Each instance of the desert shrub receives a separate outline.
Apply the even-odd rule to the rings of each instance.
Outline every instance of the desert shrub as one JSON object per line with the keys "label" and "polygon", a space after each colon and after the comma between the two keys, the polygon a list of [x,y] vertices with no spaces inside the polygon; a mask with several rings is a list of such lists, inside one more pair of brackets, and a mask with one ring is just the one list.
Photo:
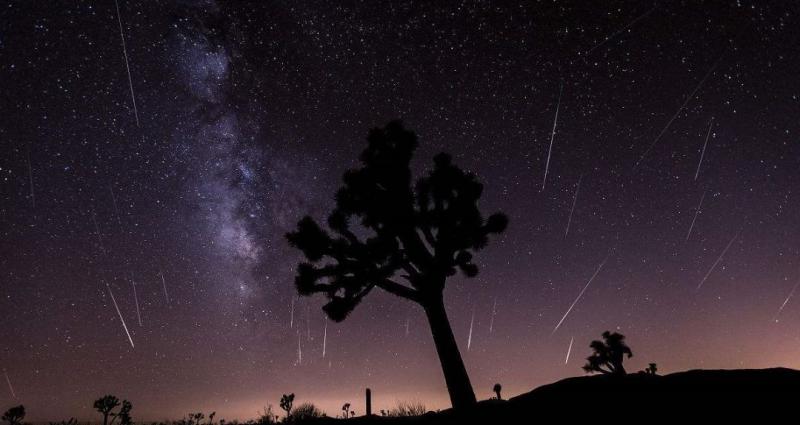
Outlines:
{"label": "desert shrub", "polygon": [[8,423],[8,425],[21,425],[23,420],[26,415],[25,409],[23,405],[19,405],[11,408],[6,411],[2,416],[2,420]]}
{"label": "desert shrub", "polygon": [[323,413],[312,403],[307,402],[298,405],[293,409],[291,417],[293,421],[298,422],[310,419],[319,418],[323,416]]}
{"label": "desert shrub", "polygon": [[272,425],[278,423],[277,415],[272,411],[272,405],[268,405],[267,407],[264,407],[263,411],[259,416],[254,422],[254,425]]}
{"label": "desert shrub", "polygon": [[391,409],[387,412],[387,416],[394,417],[403,417],[418,416],[422,415],[427,412],[426,406],[422,402],[418,401],[398,401],[395,407]]}

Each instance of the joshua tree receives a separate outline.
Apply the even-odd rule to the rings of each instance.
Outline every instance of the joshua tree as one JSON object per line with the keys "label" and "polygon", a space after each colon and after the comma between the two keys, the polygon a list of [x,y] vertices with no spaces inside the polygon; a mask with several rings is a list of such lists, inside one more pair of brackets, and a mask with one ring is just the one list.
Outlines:
{"label": "joshua tree", "polygon": [[501,393],[502,388],[501,384],[497,383],[493,386],[493,391],[494,393],[495,391],[497,400],[502,400]]}
{"label": "joshua tree", "polygon": [[290,395],[283,394],[280,401],[280,406],[286,413],[286,417],[289,418],[291,414],[292,407],[295,396],[294,393],[288,394]]}
{"label": "joshua tree", "polygon": [[350,408],[351,404],[349,403],[345,403],[342,407],[343,414],[343,418],[345,419],[349,418]]}
{"label": "joshua tree", "polygon": [[494,214],[485,219],[477,207],[483,187],[472,173],[466,172],[453,164],[449,155],[442,153],[435,156],[433,171],[413,183],[410,162],[417,145],[417,136],[397,122],[391,122],[384,128],[370,130],[367,147],[360,156],[361,167],[344,173],[343,185],[336,194],[336,205],[327,220],[329,230],[325,230],[311,217],[302,218],[296,230],[286,235],[289,243],[303,252],[308,261],[298,265],[295,283],[300,295],[325,294],[330,301],[322,308],[332,320],[342,321],[368,293],[377,288],[419,304],[426,313],[453,407],[460,408],[476,404],[476,399],[445,310],[443,292],[447,278],[460,271],[469,278],[478,274],[478,267],[473,261],[473,254],[488,245],[488,235],[501,233],[507,226],[507,217],[502,214]]}
{"label": "joshua tree", "polygon": [[103,425],[108,425],[108,419],[114,409],[120,405],[120,402],[118,398],[112,395],[105,395],[95,401],[93,406],[97,411],[103,415]]}
{"label": "joshua tree", "polygon": [[[112,419],[111,424],[113,424],[116,419],[120,419],[119,425],[132,425],[132,418],[130,414],[132,407],[132,403],[127,400],[123,400],[122,405],[119,412],[114,415],[114,419]],[[212,416],[213,419],[213,413]]]}
{"label": "joshua tree", "polygon": [[26,414],[25,409],[23,405],[13,407],[9,408],[3,415],[1,419],[9,424],[7,425],[21,425],[24,418]]}
{"label": "joshua tree", "polygon": [[625,343],[625,338],[622,334],[606,331],[601,335],[604,341],[596,340],[591,342],[590,346],[594,352],[587,358],[587,362],[583,369],[588,373],[592,373],[596,372],[613,375],[626,375],[623,365],[624,356],[632,357],[632,351]]}
{"label": "joshua tree", "polygon": [[657,367],[656,363],[649,363],[648,367],[647,367],[644,371],[646,374],[655,376],[657,373]]}

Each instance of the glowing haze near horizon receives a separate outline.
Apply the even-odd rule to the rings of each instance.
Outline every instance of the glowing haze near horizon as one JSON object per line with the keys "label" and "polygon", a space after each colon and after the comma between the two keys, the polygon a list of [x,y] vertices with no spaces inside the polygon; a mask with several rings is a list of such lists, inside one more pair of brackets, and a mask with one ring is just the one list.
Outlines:
{"label": "glowing haze near horizon", "polygon": [[[0,380],[0,408],[24,403],[32,420],[97,419],[90,402],[107,392],[133,401],[135,420],[178,418],[190,411],[218,411],[218,417],[248,419],[289,391],[335,415],[346,401],[363,415],[363,388],[372,387],[376,410],[393,407],[396,400],[421,400],[431,409],[449,405],[441,372],[422,311],[405,301],[375,292],[343,324],[328,323],[323,357],[324,318],[320,299],[296,299],[292,324],[293,268],[299,258],[282,237],[304,213],[320,217],[329,209],[342,172],[354,166],[368,130],[399,117],[421,137],[414,167],[423,172],[434,154],[444,149],[485,183],[483,210],[507,212],[511,227],[478,256],[482,272],[476,279],[452,278],[445,293],[450,318],[478,397],[488,398],[496,381],[508,397],[565,377],[578,375],[590,341],[606,329],[625,333],[634,353],[630,371],[655,361],[663,373],[694,368],[800,367],[800,301],[789,297],[800,275],[798,186],[800,174],[797,5],[790,2],[529,2],[511,7],[473,0],[443,7],[424,2],[265,1],[261,2],[119,1],[136,110],[133,105],[114,1],[6,2],[0,11],[0,150],[0,363],[15,391]],[[609,251],[610,257],[559,327],[554,329]],[[109,284],[136,347],[131,347],[105,284]],[[542,189],[551,136],[553,141],[547,178]],[[575,341],[568,364],[564,360],[572,337]],[[131,280],[136,282],[140,325]]]}

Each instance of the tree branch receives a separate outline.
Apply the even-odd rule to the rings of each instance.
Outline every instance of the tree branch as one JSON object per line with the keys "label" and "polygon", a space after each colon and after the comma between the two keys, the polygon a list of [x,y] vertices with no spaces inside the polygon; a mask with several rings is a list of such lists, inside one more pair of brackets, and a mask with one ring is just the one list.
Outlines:
{"label": "tree branch", "polygon": [[394,295],[398,296],[417,302],[419,301],[419,297],[417,291],[388,279],[381,280],[375,284],[380,288]]}

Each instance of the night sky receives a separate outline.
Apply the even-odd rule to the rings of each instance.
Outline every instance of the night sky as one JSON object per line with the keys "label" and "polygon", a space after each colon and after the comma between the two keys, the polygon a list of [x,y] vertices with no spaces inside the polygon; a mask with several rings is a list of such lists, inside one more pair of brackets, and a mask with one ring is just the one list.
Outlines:
{"label": "night sky", "polygon": [[86,1],[5,1],[0,10],[0,342],[0,408],[24,403],[30,420],[99,418],[90,402],[107,392],[133,401],[135,420],[178,418],[191,411],[218,411],[218,417],[248,419],[289,391],[335,415],[345,401],[362,415],[364,387],[373,388],[375,410],[392,407],[397,400],[420,400],[430,408],[448,407],[449,399],[423,311],[416,305],[384,293],[373,293],[341,324],[324,319],[321,297],[296,299],[293,269],[302,256],[283,239],[305,213],[324,218],[345,170],[355,167],[369,129],[399,118],[420,137],[414,168],[421,173],[444,150],[484,182],[483,212],[506,211],[510,228],[477,257],[481,275],[450,278],[444,299],[478,398],[488,398],[496,381],[509,397],[564,377],[580,375],[589,342],[607,329],[625,334],[634,353],[627,369],[636,371],[655,361],[663,373],[696,368],[800,367],[800,299],[790,298],[799,279],[800,85],[800,7],[792,1],[534,2],[506,6],[489,2],[268,1],[246,2],[118,0]]}

